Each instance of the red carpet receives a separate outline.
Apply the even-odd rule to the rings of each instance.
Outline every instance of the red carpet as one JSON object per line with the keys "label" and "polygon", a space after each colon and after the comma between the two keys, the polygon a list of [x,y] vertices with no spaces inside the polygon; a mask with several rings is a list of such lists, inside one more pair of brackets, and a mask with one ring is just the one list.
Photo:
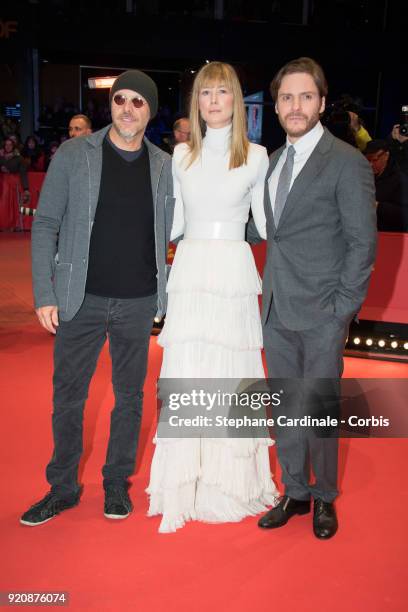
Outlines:
{"label": "red carpet", "polygon": [[[340,447],[340,486],[342,493],[337,503],[340,525],[338,535],[327,543],[316,540],[311,532],[311,516],[297,517],[280,530],[265,533],[256,527],[256,517],[238,524],[214,525],[191,523],[175,534],[158,535],[159,518],[146,518],[147,500],[145,492],[152,449],[151,439],[154,426],[154,383],[159,371],[161,353],[152,338],[144,417],[137,472],[133,479],[132,496],[135,506],[135,513],[126,521],[108,522],[102,515],[103,502],[100,469],[104,461],[112,396],[110,385],[110,365],[107,351],[103,352],[91,389],[86,411],[84,460],[82,464],[84,491],[80,505],[47,524],[34,528],[22,527],[18,521],[20,514],[47,491],[44,468],[51,454],[51,360],[53,339],[38,324],[32,310],[29,271],[29,236],[0,234],[0,369],[2,380],[2,435],[1,456],[2,474],[0,591],[69,591],[71,610],[153,611],[160,610],[199,611],[203,610],[268,611],[276,609],[288,611],[401,611],[406,609],[408,488],[406,474],[408,441],[395,439],[342,439]],[[388,362],[346,359],[346,376],[408,377],[408,365]],[[280,480],[273,449],[272,465]]]}

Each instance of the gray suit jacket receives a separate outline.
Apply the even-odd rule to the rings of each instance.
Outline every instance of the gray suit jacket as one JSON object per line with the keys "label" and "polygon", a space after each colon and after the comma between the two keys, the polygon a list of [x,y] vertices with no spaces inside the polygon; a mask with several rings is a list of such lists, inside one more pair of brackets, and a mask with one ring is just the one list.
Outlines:
{"label": "gray suit jacket", "polygon": [[263,304],[262,321],[266,322],[271,311],[272,298],[280,322],[287,328],[293,330],[309,329],[336,317],[345,324],[358,312],[366,295],[376,251],[376,221],[374,181],[371,167],[361,153],[337,138],[326,129],[305,165],[295,180],[289,194],[277,228],[275,227],[269,194],[268,180],[282,152],[283,146],[271,155],[269,168],[265,182],[265,210],[267,221],[267,255],[263,278]]}
{"label": "gray suit jacket", "polygon": [[[32,229],[32,268],[35,308],[47,305],[58,305],[61,320],[71,320],[83,302],[86,282],[91,231],[98,201],[102,167],[102,146],[104,138],[111,126],[110,125],[86,137],[74,138],[61,145],[51,163],[42,188],[38,207]],[[145,139],[149,155],[154,209],[156,252],[156,260],[158,271],[158,293],[157,316],[161,318],[166,311],[166,270],[167,250],[173,218],[174,202],[170,156]]]}

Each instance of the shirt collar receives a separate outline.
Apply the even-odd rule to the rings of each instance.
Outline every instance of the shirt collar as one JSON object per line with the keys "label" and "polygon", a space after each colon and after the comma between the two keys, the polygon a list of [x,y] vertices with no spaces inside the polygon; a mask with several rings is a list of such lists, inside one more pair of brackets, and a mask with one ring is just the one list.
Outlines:
{"label": "shirt collar", "polygon": [[[311,148],[315,147],[322,136],[324,132],[323,126],[319,120],[318,123],[308,132],[297,141],[294,145],[296,155],[302,154]],[[287,137],[286,148],[287,148],[292,144]]]}

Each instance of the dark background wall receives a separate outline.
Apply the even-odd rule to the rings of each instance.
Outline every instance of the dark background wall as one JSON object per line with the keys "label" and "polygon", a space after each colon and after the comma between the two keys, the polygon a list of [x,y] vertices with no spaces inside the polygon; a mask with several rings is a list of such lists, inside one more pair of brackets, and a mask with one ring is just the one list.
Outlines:
{"label": "dark background wall", "polygon": [[188,104],[188,95],[195,70],[207,60],[219,59],[233,63],[239,72],[245,93],[263,90],[265,94],[264,142],[270,147],[280,142],[282,136],[274,115],[268,92],[268,85],[274,73],[284,62],[301,55],[312,56],[323,65],[329,80],[329,100],[333,101],[345,92],[361,99],[364,107],[363,116],[371,132],[377,135],[385,135],[398,120],[400,105],[408,103],[404,43],[406,32],[403,9],[406,3],[395,0],[302,0],[270,1],[195,0],[177,2],[121,0],[109,3],[62,0],[28,0],[17,2],[2,2],[0,9],[0,104],[21,102],[26,130],[35,125],[37,105],[52,105],[57,97],[78,106],[87,99],[86,83],[81,85],[80,65],[124,68],[135,67],[155,71],[151,74],[158,82],[161,98],[175,112],[184,110]]}

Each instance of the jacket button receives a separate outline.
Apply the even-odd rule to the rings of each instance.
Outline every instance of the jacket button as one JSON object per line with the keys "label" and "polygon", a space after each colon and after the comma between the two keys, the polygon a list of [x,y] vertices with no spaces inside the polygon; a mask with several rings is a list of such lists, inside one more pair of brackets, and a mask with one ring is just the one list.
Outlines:
{"label": "jacket button", "polygon": [[82,258],[84,259],[82,260],[85,265],[87,260],[86,258]]}
{"label": "jacket button", "polygon": [[280,237],[279,236],[275,236],[274,238],[275,242],[279,242],[280,241]]}

